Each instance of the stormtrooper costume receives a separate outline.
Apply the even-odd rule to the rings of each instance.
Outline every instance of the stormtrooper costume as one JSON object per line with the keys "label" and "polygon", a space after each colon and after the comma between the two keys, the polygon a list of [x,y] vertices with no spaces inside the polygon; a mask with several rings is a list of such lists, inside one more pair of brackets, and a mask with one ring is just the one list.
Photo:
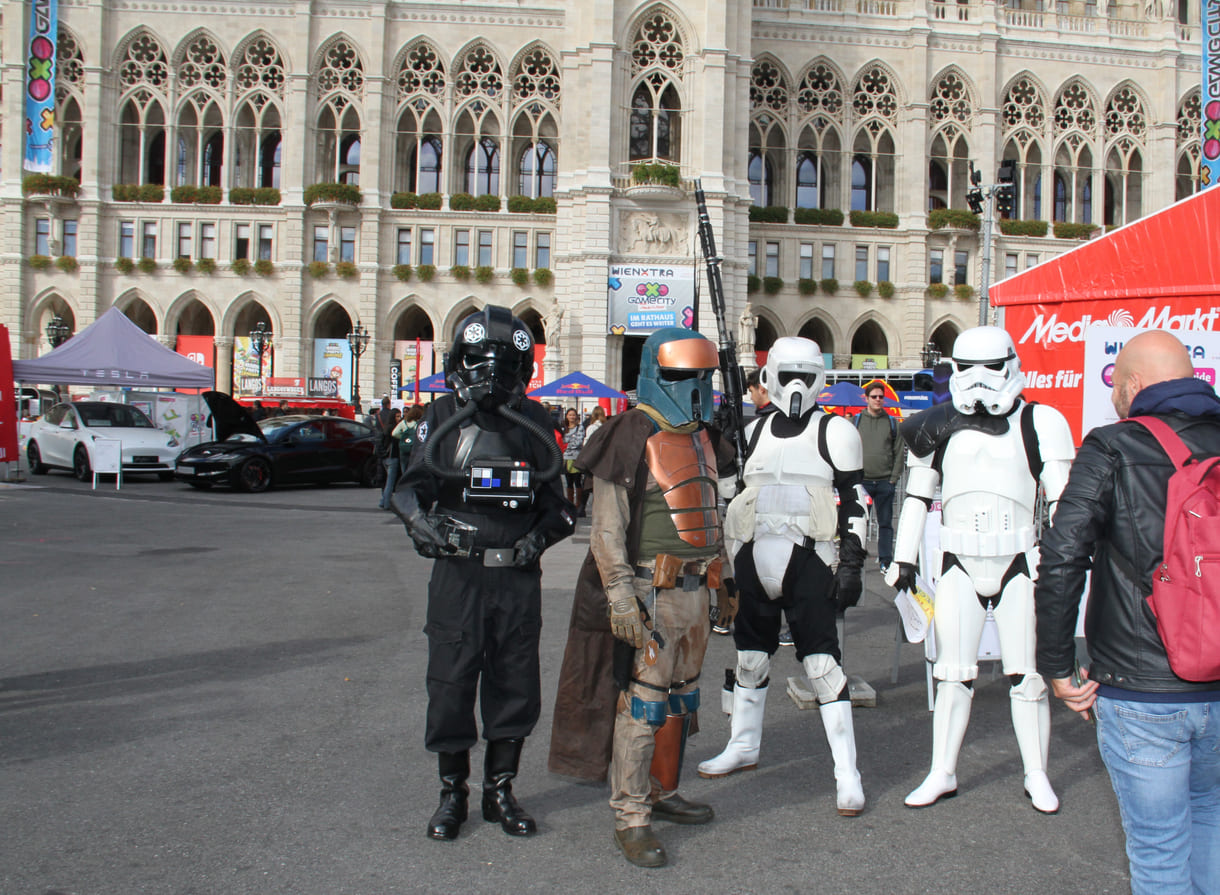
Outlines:
{"label": "stormtrooper costume", "polygon": [[932,772],[904,801],[911,808],[925,807],[957,794],[956,763],[970,715],[979,644],[989,605],[997,623],[1004,673],[1009,677],[1012,721],[1024,768],[1024,789],[1038,812],[1055,813],[1060,805],[1046,774],[1050,720],[1047,688],[1035,665],[1034,571],[1037,567],[1034,512],[1040,485],[1044,490],[1051,514],[1065,485],[1075,448],[1066,419],[1054,408],[1022,402],[1023,379],[1012,339],[1002,328],[983,326],[963,331],[953,345],[950,401],[913,417],[901,426],[909,450],[907,494],[897,530],[895,560],[885,580],[900,590],[912,588],[927,514],[938,485],[942,496],[941,547],[944,555],[936,594],[934,622],[938,656],[932,672],[939,682],[934,708]]}
{"label": "stormtrooper costume", "polygon": [[816,399],[826,377],[820,346],[805,338],[783,337],[773,344],[760,378],[777,410],[749,424],[743,478],[746,489],[732,499],[726,516],[725,533],[740,598],[734,633],[737,655],[736,682],[733,688],[730,741],[722,753],[698,765],[699,775],[714,778],[757,767],[771,658],[777,648],[782,614],[786,609],[798,658],[816,694],[834,762],[838,813],[849,817],[862,813],[865,800],[857,767],[850,697],[841,662],[835,615],[860,599],[865,534],[864,494],[862,488],[862,445],[857,431],[846,419],[817,410]]}

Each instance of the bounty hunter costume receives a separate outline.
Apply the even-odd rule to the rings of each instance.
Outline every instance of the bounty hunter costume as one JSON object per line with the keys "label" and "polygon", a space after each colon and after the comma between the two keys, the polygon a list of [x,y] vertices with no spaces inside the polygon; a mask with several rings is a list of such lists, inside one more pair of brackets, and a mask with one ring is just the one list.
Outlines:
{"label": "bounty hunter costume", "polygon": [[939,682],[934,709],[932,767],[925,781],[905,798],[907,806],[919,808],[956,794],[956,763],[970,714],[979,645],[988,605],[994,609],[1005,674],[1009,677],[1012,720],[1024,768],[1024,787],[1036,811],[1054,814],[1060,806],[1046,773],[1050,722],[1047,688],[1035,665],[1035,622],[1032,573],[1036,569],[1034,513],[1040,483],[1052,512],[1067,479],[1075,449],[1067,422],[1055,408],[1023,403],[1020,364],[1010,335],[998,327],[978,327],[961,332],[953,346],[950,402],[930,409],[903,423],[902,434],[910,450],[907,491],[896,538],[895,561],[885,579],[900,589],[912,588],[927,513],[938,485],[942,493],[941,545],[943,558],[933,617],[938,654],[933,673]]}
{"label": "bounty hunter costume", "polygon": [[[805,338],[784,337],[774,342],[760,379],[777,411],[753,421],[746,431],[747,451],[743,475],[745,490],[730,503],[724,526],[740,599],[733,633],[738,652],[729,743],[721,754],[698,765],[699,775],[714,778],[757,767],[771,658],[778,647],[782,612],[786,609],[797,655],[815,691],[834,761],[838,813],[847,816],[860,815],[865,803],[857,762],[847,678],[841,668],[836,623],[836,612],[856,604],[861,596],[865,529],[861,442],[857,430],[846,419],[817,410],[815,401],[826,377],[820,346]],[[834,538],[839,537],[837,572],[830,571],[836,557]]]}
{"label": "bounty hunter costume", "polygon": [[733,457],[717,457],[713,438],[702,424],[712,412],[711,376],[717,365],[717,350],[710,341],[690,330],[673,327],[654,332],[644,343],[638,386],[640,406],[607,420],[582,451],[577,463],[593,475],[591,548],[578,582],[556,705],[549,765],[554,772],[596,780],[603,779],[612,753],[611,804],[615,812],[615,840],[629,861],[640,866],[663,866],[667,857],[650,829],[653,817],[693,825],[713,818],[711,807],[686,801],[676,793],[684,745],[699,698],[698,680],[709,635],[709,589],[717,586],[721,565],[722,535],[717,500],[718,464]]}
{"label": "bounty hunter costume", "polygon": [[489,306],[459,322],[446,363],[446,380],[455,393],[434,401],[418,428],[416,449],[391,501],[421,555],[436,558],[429,586],[425,633],[428,638],[426,749],[437,753],[442,787],[440,805],[428,824],[429,837],[454,840],[467,816],[469,750],[476,743],[475,700],[478,689],[486,746],[482,809],[485,821],[498,821],[509,835],[531,835],[536,823],[517,803],[511,789],[525,739],[540,715],[539,639],[541,622],[540,555],[551,544],[572,533],[575,518],[560,489],[561,458],[546,411],[536,402],[522,398],[533,367],[533,340],[527,327],[506,308]]}

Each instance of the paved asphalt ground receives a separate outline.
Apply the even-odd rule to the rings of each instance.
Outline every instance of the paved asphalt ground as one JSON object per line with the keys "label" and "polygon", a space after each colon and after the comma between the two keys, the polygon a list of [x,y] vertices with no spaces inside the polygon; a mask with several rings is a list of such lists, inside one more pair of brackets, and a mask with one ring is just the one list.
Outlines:
{"label": "paved asphalt ground", "polygon": [[[926,810],[907,810],[901,800],[927,773],[931,735],[921,646],[902,646],[898,682],[890,684],[896,614],[872,562],[862,604],[848,614],[847,668],[876,687],[877,705],[854,713],[868,808],[856,819],[836,815],[829,750],[816,711],[800,711],[779,686],[771,687],[760,770],[713,781],[697,778],[693,765],[724,747],[729,722],[717,709],[722,669],[734,663],[731,638],[713,637],[705,669],[703,731],[688,746],[683,792],[715,806],[717,819],[706,827],[657,826],[672,862],[665,870],[645,871],[626,864],[611,841],[612,820],[605,787],[575,784],[545,771],[554,691],[576,571],[587,547],[587,525],[544,558],[543,718],[527,746],[516,793],[539,821],[539,836],[513,840],[475,814],[456,843],[431,842],[422,831],[438,797],[434,761],[423,749],[425,640],[422,631],[428,563],[414,555],[400,523],[376,507],[376,492],[352,487],[283,489],[251,496],[138,479],[94,491],[60,473],[0,489],[0,895],[311,895],[543,891],[695,893],[1117,893],[1129,890],[1118,812],[1089,725],[1054,703],[1050,775],[1064,805],[1057,816],[1038,815],[1024,798],[1004,678],[982,677],[959,766],[960,796]],[[783,646],[772,674],[778,684],[799,668]]]}

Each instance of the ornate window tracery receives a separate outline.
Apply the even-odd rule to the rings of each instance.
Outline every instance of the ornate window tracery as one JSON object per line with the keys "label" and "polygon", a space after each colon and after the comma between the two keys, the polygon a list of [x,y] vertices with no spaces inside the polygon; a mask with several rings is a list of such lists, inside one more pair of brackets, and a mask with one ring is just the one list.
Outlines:
{"label": "ornate window tracery", "polygon": [[681,157],[682,117],[683,111],[680,91],[684,69],[685,49],[678,25],[664,10],[658,10],[645,17],[636,30],[631,45],[631,67],[632,83],[629,128],[629,160],[680,162]]}
{"label": "ornate window tracery", "polygon": [[123,92],[118,115],[120,140],[117,183],[164,184],[166,172],[166,134],[169,73],[168,56],[159,41],[148,32],[139,32],[128,42],[117,67],[119,85]]}

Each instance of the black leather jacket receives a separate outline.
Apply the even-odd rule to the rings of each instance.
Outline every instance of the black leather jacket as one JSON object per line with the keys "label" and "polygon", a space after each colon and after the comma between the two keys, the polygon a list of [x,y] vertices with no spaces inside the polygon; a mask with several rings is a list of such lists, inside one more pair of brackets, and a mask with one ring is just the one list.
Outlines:
{"label": "black leather jacket", "polygon": [[[1035,595],[1037,622],[1037,669],[1048,678],[1070,677],[1075,662],[1074,635],[1086,571],[1092,567],[1091,590],[1085,618],[1085,633],[1091,661],[1089,678],[1103,684],[1132,691],[1159,693],[1220,690],[1220,683],[1191,683],[1173,674],[1145,597],[1151,593],[1151,575],[1162,557],[1167,484],[1174,468],[1150,432],[1135,423],[1120,423],[1093,429],[1083,441],[1058,504],[1052,525],[1042,540]],[[1161,415],[1193,451],[1202,455],[1220,455],[1220,419],[1175,413]]]}

